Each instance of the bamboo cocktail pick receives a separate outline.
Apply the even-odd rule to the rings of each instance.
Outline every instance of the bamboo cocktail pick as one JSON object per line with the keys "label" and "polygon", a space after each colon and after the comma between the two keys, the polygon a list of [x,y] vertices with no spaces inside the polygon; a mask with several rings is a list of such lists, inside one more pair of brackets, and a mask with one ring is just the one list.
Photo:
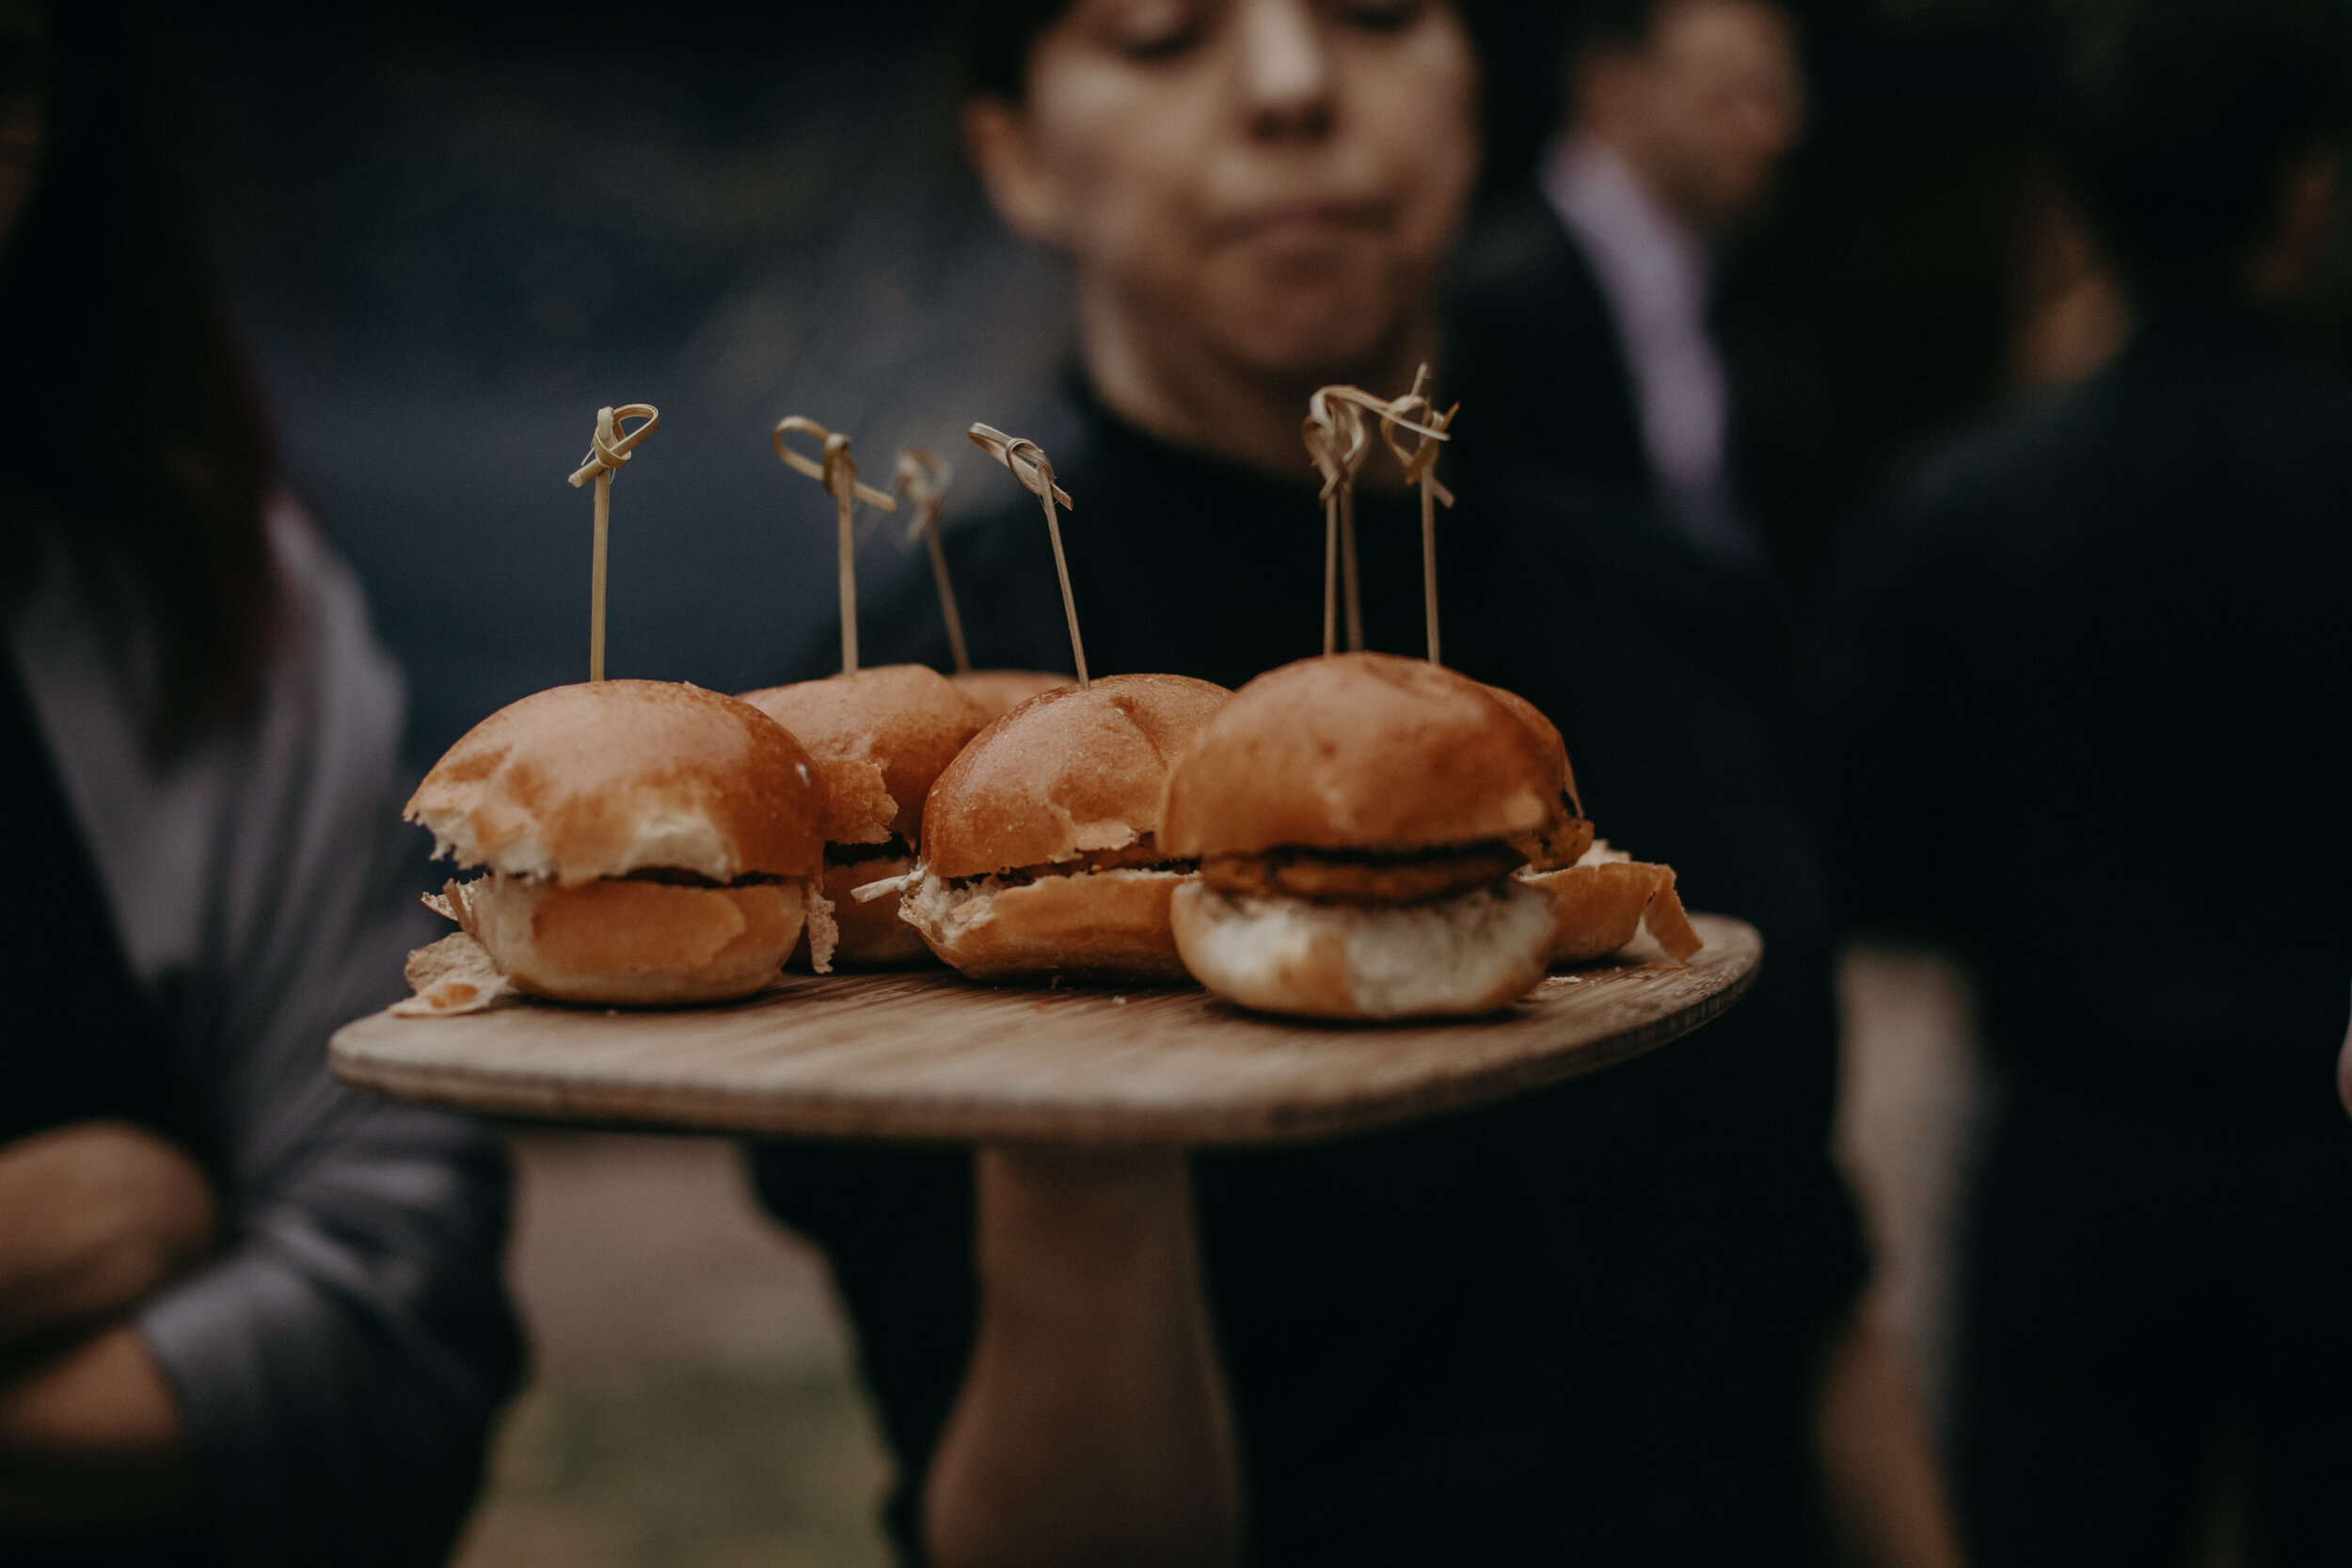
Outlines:
{"label": "bamboo cocktail pick", "polygon": [[[1404,467],[1406,481],[1420,488],[1424,578],[1424,607],[1429,663],[1440,663],[1434,515],[1435,504],[1440,501],[1451,509],[1455,498],[1434,475],[1435,460],[1459,406],[1458,403],[1440,416],[1425,394],[1430,366],[1425,362],[1420,367],[1410,391],[1389,405],[1381,420],[1382,441]],[[1409,453],[1397,444],[1396,432],[1400,426],[1413,430],[1420,437]],[[1407,416],[1418,413],[1429,421],[1426,425],[1414,423]]]}
{"label": "bamboo cocktail pick", "polygon": [[914,514],[909,532],[910,542],[918,536],[927,543],[935,586],[957,674],[969,673],[971,667],[940,532],[945,494],[953,478],[953,468],[923,448],[904,448],[898,454],[894,474],[894,488],[907,498]]}
{"label": "bamboo cocktail pick", "polygon": [[[771,437],[777,456],[789,467],[818,482],[836,502],[842,674],[855,674],[859,668],[854,562],[856,541],[853,521],[855,504],[862,500],[887,513],[898,510],[894,497],[858,482],[848,437],[830,431],[808,418],[794,416],[779,420]],[[819,455],[813,459],[792,449],[784,438],[790,433],[809,434],[821,443]]]}
{"label": "bamboo cocktail pick", "polygon": [[[1354,404],[1326,396],[1342,388],[1326,387],[1308,399],[1308,415],[1297,432],[1308,443],[1308,456],[1325,480],[1320,499],[1325,505],[1325,659],[1339,650],[1339,499],[1355,477],[1355,469],[1372,447],[1372,438],[1364,431],[1364,414]],[[1359,650],[1362,630],[1352,612],[1348,618],[1348,647]],[[1350,551],[1350,591],[1355,587],[1355,561]],[[1355,594],[1350,592],[1348,609],[1355,610]]]}
{"label": "bamboo cocktail pick", "polygon": [[[660,415],[653,405],[634,404],[599,409],[591,447],[581,466],[567,481],[576,489],[592,479],[595,483],[591,620],[590,681],[604,681],[607,572],[610,491],[613,474],[628,463],[632,450],[660,426]],[[633,429],[623,432],[620,421],[633,418],[643,421]]]}
{"label": "bamboo cocktail pick", "polygon": [[1400,426],[1422,436],[1422,446],[1447,439],[1442,422],[1425,425],[1415,419],[1430,406],[1419,393],[1417,389],[1394,400],[1381,400],[1349,384],[1326,386],[1312,394],[1302,432],[1314,465],[1323,473],[1327,528],[1325,653],[1333,652],[1331,599],[1333,536],[1337,534],[1340,575],[1343,579],[1349,646],[1356,653],[1364,647],[1353,513],[1353,490],[1356,477],[1371,449],[1371,438],[1363,416],[1367,412],[1379,416],[1389,449],[1406,464],[1408,483],[1417,474],[1394,443],[1392,430]]}
{"label": "bamboo cocktail pick", "polygon": [[983,423],[974,423],[966,433],[974,444],[1006,466],[1024,487],[1040,497],[1049,532],[1067,618],[1078,684],[1085,690],[1090,684],[1056,509],[1057,501],[1063,508],[1075,510],[1070,496],[1057,485],[1051,462],[1033,441],[1009,436]]}
{"label": "bamboo cocktail pick", "polygon": [[1337,582],[1343,556],[1349,650],[1362,651],[1362,634],[1353,524],[1352,492],[1355,476],[1371,449],[1371,438],[1359,404],[1373,401],[1353,387],[1320,388],[1312,396],[1301,432],[1313,464],[1325,480],[1320,495],[1326,513],[1324,652],[1327,657],[1335,652]]}

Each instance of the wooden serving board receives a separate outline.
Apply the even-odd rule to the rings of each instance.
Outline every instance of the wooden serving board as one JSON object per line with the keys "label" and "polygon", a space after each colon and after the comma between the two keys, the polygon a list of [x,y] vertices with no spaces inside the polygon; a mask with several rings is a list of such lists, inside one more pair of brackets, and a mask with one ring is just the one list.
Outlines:
{"label": "wooden serving board", "polygon": [[481,1013],[430,1019],[374,1015],[342,1028],[330,1042],[332,1067],[343,1081],[391,1095],[501,1116],[605,1125],[904,1140],[1222,1145],[1273,1143],[1334,1135],[1486,1102],[1605,1067],[1684,1035],[1724,1011],[1751,984],[1762,952],[1756,929],[1731,918],[1700,915],[1692,919],[1706,944],[1686,968],[1617,960],[1551,976],[1523,1003],[1493,1018],[1432,1024],[1327,1026],[1250,1015],[1194,987],[1127,990],[987,987],[941,972],[787,978],[742,1004],[667,1010],[608,1010],[509,999]]}

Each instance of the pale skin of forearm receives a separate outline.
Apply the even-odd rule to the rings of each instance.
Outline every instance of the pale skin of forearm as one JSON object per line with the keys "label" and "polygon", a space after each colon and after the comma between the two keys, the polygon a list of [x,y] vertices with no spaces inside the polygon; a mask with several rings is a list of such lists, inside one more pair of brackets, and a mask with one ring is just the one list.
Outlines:
{"label": "pale skin of forearm", "polygon": [[1240,1561],[1240,1489],[1231,1411],[1202,1299],[1188,1170],[1180,1149],[1082,1149],[985,1148],[977,1156],[980,1320],[970,1371],[930,1473],[925,1495],[925,1538],[939,1568],[1061,1568],[1113,1563],[1146,1568],[1218,1568]]}
{"label": "pale skin of forearm", "polygon": [[1825,1355],[1817,1410],[1815,1436],[1841,1559],[1852,1568],[1964,1568],[1940,1464],[1889,1336],[1863,1309],[1857,1311]]}
{"label": "pale skin of forearm", "polygon": [[191,1511],[195,1491],[177,1402],[143,1338],[120,1321],[139,1301],[199,1260],[213,1243],[217,1219],[203,1174],[174,1145],[123,1123],[88,1123],[55,1130],[0,1148],[0,1528],[119,1537],[166,1525]]}

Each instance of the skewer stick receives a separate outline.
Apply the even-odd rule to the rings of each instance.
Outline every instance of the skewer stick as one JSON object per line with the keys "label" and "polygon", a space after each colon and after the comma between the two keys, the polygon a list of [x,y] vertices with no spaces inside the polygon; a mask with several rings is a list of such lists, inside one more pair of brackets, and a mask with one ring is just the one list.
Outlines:
{"label": "skewer stick", "polygon": [[[1459,406],[1458,403],[1440,416],[1425,393],[1430,366],[1425,362],[1420,367],[1410,391],[1389,404],[1381,420],[1381,439],[1404,468],[1406,481],[1420,488],[1424,580],[1424,608],[1429,663],[1440,664],[1435,531],[1435,505],[1440,501],[1451,509],[1455,498],[1435,476],[1433,464]],[[1395,434],[1400,425],[1417,432],[1421,437],[1409,454],[1398,444]],[[1418,413],[1428,424],[1415,424],[1407,416]]]}
{"label": "skewer stick", "polygon": [[1070,633],[1078,684],[1083,690],[1089,687],[1089,678],[1055,505],[1075,510],[1071,498],[1057,484],[1051,462],[1034,442],[1008,436],[983,423],[974,423],[966,433],[974,444],[1006,466],[1023,486],[1040,497],[1048,528]]}
{"label": "skewer stick", "polygon": [[[1326,476],[1322,495],[1327,510],[1326,612],[1325,653],[1333,652],[1331,592],[1333,537],[1336,533],[1350,651],[1361,652],[1364,645],[1354,522],[1353,494],[1356,478],[1371,450],[1372,438],[1364,418],[1366,411],[1380,416],[1384,440],[1397,452],[1391,432],[1398,426],[1420,435],[1434,462],[1434,443],[1448,439],[1443,422],[1421,423],[1430,404],[1419,395],[1420,379],[1415,391],[1394,400],[1380,400],[1351,385],[1326,386],[1311,395],[1303,432],[1313,464]],[[1408,466],[1408,483],[1416,472]]]}
{"label": "skewer stick", "polygon": [[[794,470],[818,480],[836,502],[837,544],[842,674],[855,674],[859,669],[854,561],[856,542],[853,523],[855,503],[862,500],[889,513],[898,510],[895,498],[858,482],[848,436],[832,432],[806,417],[793,416],[779,420],[771,435],[771,444],[780,460]],[[785,438],[787,433],[810,434],[821,443],[820,456],[812,459],[789,447]]]}
{"label": "skewer stick", "polygon": [[894,476],[894,488],[908,498],[914,514],[909,538],[919,535],[927,544],[937,594],[957,674],[969,673],[971,666],[940,531],[945,494],[953,478],[953,468],[923,448],[906,448],[898,453]]}
{"label": "skewer stick", "polygon": [[[590,450],[580,467],[567,480],[576,489],[593,479],[595,483],[590,644],[590,682],[604,681],[610,490],[613,474],[628,463],[634,448],[660,426],[660,415],[653,405],[635,404],[599,409]],[[620,421],[630,419],[642,420],[634,429],[623,432]]]}
{"label": "skewer stick", "polygon": [[1338,590],[1343,548],[1344,555],[1350,650],[1361,650],[1360,607],[1358,602],[1352,517],[1352,487],[1354,476],[1371,447],[1360,406],[1342,394],[1354,389],[1335,387],[1320,389],[1311,397],[1309,413],[1302,425],[1302,435],[1312,463],[1325,480],[1320,495],[1325,510],[1325,602],[1323,649],[1326,657],[1335,653]]}
{"label": "skewer stick", "polygon": [[1352,480],[1341,488],[1338,499],[1340,513],[1343,576],[1344,587],[1344,604],[1349,649],[1354,652],[1362,652],[1364,645]]}

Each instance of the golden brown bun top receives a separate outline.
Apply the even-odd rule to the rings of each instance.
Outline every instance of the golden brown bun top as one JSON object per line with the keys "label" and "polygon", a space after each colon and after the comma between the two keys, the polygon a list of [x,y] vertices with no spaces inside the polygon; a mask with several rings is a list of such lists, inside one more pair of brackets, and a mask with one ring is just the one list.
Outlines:
{"label": "golden brown bun top", "polygon": [[1209,722],[1170,770],[1159,842],[1169,853],[1186,856],[1257,852],[1286,846],[1337,848],[1403,849],[1476,842],[1538,830],[1561,819],[1560,771],[1546,748],[1511,708],[1477,682],[1421,660],[1379,654],[1349,654],[1294,662],[1253,679]]}
{"label": "golden brown bun top", "polygon": [[880,843],[896,834],[916,844],[924,798],[936,777],[989,720],[989,713],[953,681],[924,665],[899,664],[744,693],[741,699],[779,721],[804,745],[818,764],[826,794],[823,837],[833,843]]}
{"label": "golden brown bun top", "polygon": [[1581,816],[1581,807],[1570,762],[1560,731],[1531,701],[1503,688],[1489,685],[1483,688],[1504,705],[1537,739],[1557,773],[1560,792],[1565,795],[1578,814]]}
{"label": "golden brown bun top", "polygon": [[551,877],[568,885],[646,868],[678,868],[724,881],[751,873],[803,878],[819,869],[821,796],[805,749],[784,726],[735,698],[678,683],[616,680],[545,689],[499,710],[464,736],[427,774],[404,813],[436,833],[437,854],[517,876]]}
{"label": "golden brown bun top", "polygon": [[984,729],[939,777],[925,806],[925,859],[931,873],[946,878],[976,876],[1068,859],[1089,851],[1120,848],[1155,831],[1168,763],[1232,695],[1224,688],[1185,676],[1146,674],[1104,677],[1085,690],[1071,685],[1025,701]]}
{"label": "golden brown bun top", "polygon": [[1030,697],[1074,683],[1074,677],[1067,674],[1004,669],[962,672],[948,677],[984,708],[989,719],[996,718]]}

